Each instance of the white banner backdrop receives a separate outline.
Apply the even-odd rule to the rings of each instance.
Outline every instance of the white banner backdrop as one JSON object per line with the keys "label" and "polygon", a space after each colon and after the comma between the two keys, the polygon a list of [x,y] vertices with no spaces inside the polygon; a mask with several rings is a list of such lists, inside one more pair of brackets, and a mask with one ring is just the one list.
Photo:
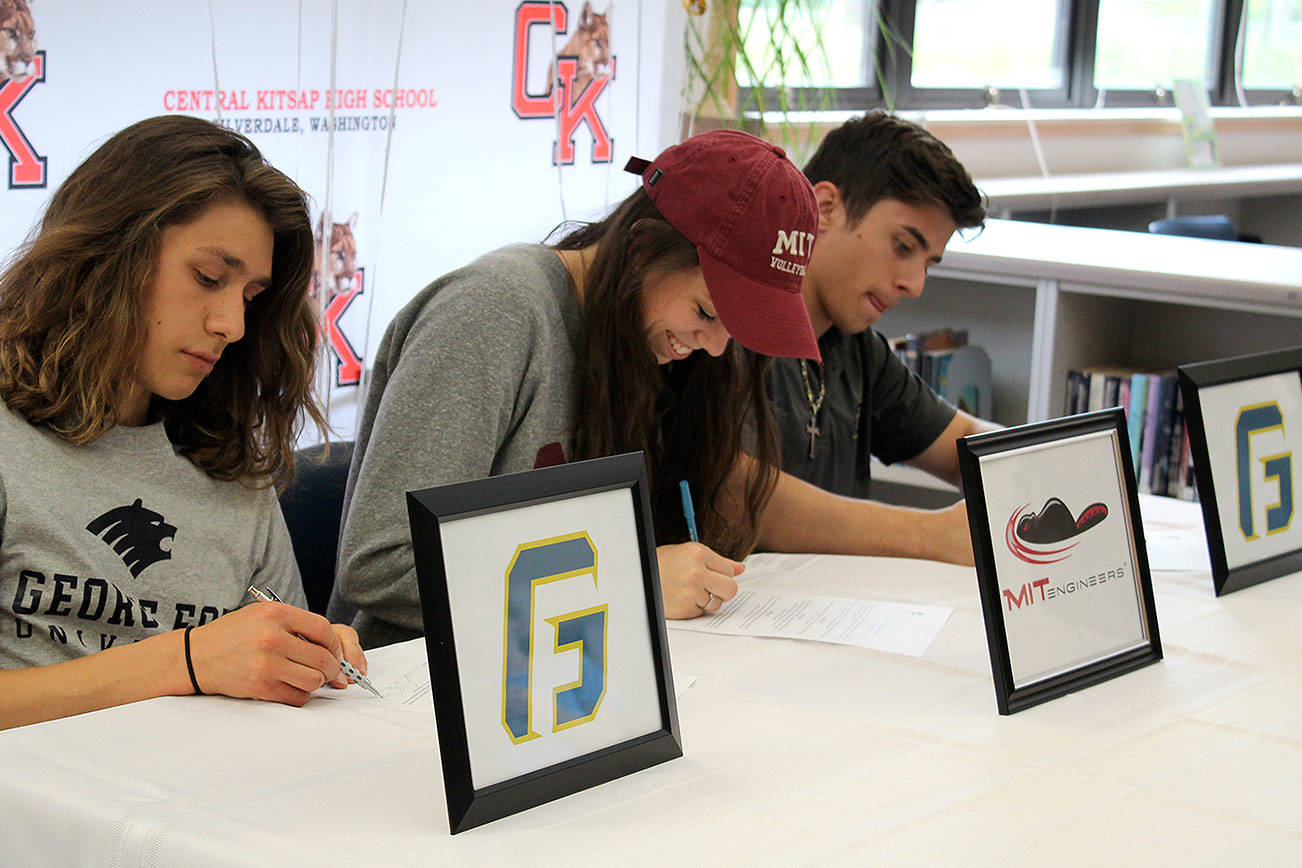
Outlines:
{"label": "white banner backdrop", "polygon": [[0,0],[0,10],[31,30],[0,46],[0,137],[8,153],[6,184],[0,186],[0,247],[7,255],[25,238],[54,189],[103,139],[136,120],[156,114],[181,113],[212,119],[244,133],[311,194],[319,235],[328,223],[328,264],[320,278],[329,350],[322,373],[336,437],[351,438],[366,357],[401,304],[432,279],[503,243],[540,240],[563,219],[596,217],[635,188],[636,178],[621,171],[629,155],[652,157],[667,144],[666,106],[677,106],[676,69],[664,76],[665,49],[682,41],[665,30],[682,19],[659,3],[597,3],[496,0],[457,4],[424,0],[225,0],[203,3],[140,0],[118,7],[81,0]]}

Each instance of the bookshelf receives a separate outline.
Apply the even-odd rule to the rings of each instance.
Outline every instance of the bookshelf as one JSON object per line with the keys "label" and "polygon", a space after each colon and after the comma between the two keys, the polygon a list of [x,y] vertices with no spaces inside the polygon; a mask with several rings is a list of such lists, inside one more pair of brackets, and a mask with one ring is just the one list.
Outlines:
{"label": "bookshelf", "polygon": [[947,327],[968,329],[970,342],[985,347],[992,359],[993,420],[1007,425],[1063,415],[1067,370],[1102,365],[1157,369],[1255,351],[1302,345],[1302,248],[1235,243],[1103,229],[991,219],[983,233],[970,238],[954,238],[920,298],[892,308],[876,327],[888,335]]}

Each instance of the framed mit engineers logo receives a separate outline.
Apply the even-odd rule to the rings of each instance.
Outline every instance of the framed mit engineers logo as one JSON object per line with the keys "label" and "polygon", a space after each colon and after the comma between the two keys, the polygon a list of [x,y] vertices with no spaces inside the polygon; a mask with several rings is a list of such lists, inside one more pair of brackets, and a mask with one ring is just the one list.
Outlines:
{"label": "framed mit engineers logo", "polygon": [[637,452],[407,493],[408,504],[451,832],[456,833],[682,755],[643,456]]}
{"label": "framed mit engineers logo", "polygon": [[1302,347],[1181,366],[1178,371],[1215,589],[1218,596],[1302,569],[1302,522],[1295,521],[1297,483],[1294,456],[1302,446]]}
{"label": "framed mit engineers logo", "polygon": [[1010,714],[1160,660],[1162,653],[1124,414],[1117,408],[965,437],[957,443],[999,713]]}

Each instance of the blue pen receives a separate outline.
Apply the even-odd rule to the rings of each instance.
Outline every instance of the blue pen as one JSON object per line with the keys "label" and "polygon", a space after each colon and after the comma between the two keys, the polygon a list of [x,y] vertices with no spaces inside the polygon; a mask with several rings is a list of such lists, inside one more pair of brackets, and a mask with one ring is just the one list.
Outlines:
{"label": "blue pen", "polygon": [[687,479],[680,481],[680,488],[684,515],[691,542],[699,542],[695,520],[693,503]]}

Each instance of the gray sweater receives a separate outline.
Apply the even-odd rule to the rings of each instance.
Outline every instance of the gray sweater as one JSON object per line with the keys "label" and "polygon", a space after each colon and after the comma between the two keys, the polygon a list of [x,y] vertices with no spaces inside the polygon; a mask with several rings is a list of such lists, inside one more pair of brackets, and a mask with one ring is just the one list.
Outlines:
{"label": "gray sweater", "polygon": [[251,583],[272,587],[287,603],[305,605],[290,540],[273,490],[214,480],[173,449],[161,423],[140,427],[115,426],[89,445],[73,446],[0,404],[0,669],[56,663],[182,627],[199,626],[249,601],[245,591]]}
{"label": "gray sweater", "polygon": [[420,635],[422,623],[405,497],[406,491],[562,463],[572,455],[576,364],[581,311],[567,272],[554,251],[539,245],[515,245],[495,251],[427,286],[397,314],[378,348],[345,493],[334,612],[341,601],[359,611],[353,622],[367,648]]}

